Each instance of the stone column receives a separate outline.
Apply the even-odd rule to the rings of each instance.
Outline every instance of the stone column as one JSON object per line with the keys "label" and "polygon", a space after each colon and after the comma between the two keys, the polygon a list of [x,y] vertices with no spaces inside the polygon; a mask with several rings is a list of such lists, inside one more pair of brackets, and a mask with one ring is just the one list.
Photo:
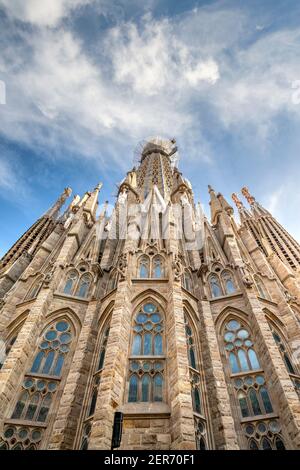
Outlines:
{"label": "stone column", "polygon": [[169,399],[171,410],[170,426],[171,438],[171,449],[196,449],[191,388],[189,373],[188,354],[187,350],[185,330],[184,315],[180,281],[173,281],[170,285],[169,301],[168,303],[169,307],[166,313],[166,323],[168,370],[168,381]]}
{"label": "stone column", "polygon": [[105,356],[104,367],[101,376],[101,380],[98,391],[98,395],[89,443],[89,449],[99,450],[110,449],[111,445],[112,431],[113,427],[114,413],[122,405],[127,374],[129,338],[130,336],[131,314],[130,289],[129,279],[119,281],[118,289],[115,300],[115,304],[111,320],[109,337]]}

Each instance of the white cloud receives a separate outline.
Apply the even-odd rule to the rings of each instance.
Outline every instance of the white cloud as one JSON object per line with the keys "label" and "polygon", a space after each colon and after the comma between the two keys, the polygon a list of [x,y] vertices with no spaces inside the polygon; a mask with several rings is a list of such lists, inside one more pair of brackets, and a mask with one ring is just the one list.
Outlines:
{"label": "white cloud", "polygon": [[19,20],[31,23],[40,26],[55,26],[73,10],[79,7],[93,2],[95,0],[0,0],[0,6],[4,6],[9,14]]}
{"label": "white cloud", "polygon": [[218,64],[214,60],[210,59],[209,61],[203,62],[198,63],[194,68],[190,68],[186,70],[184,74],[189,83],[193,86],[197,86],[201,81],[206,81],[209,83],[215,84],[218,80],[220,78]]}

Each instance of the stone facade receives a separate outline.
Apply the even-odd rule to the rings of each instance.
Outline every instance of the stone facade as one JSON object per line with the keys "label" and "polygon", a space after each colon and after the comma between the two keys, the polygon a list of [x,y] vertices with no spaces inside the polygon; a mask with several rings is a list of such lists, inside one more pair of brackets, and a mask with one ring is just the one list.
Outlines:
{"label": "stone facade", "polygon": [[191,186],[174,165],[176,141],[148,141],[142,149],[138,166],[129,171],[120,186],[114,212],[108,218],[105,205],[100,215],[96,215],[101,184],[81,198],[76,196],[64,212],[59,212],[72,191],[68,187],[52,207],[18,240],[0,262],[0,335],[5,344],[0,373],[0,449],[110,449],[115,411],[123,412],[123,431],[120,449],[150,450],[197,449],[300,449],[300,246],[276,220],[243,188],[242,192],[251,207],[247,210],[236,194],[232,196],[240,215],[240,224],[235,223],[233,207],[210,187],[211,223],[195,205]]}

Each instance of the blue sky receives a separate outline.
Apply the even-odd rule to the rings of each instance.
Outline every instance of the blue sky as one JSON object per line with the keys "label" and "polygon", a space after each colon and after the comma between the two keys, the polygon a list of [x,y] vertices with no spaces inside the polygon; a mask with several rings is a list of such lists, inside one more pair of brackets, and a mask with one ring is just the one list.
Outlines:
{"label": "blue sky", "polygon": [[230,199],[231,192],[238,192],[246,184],[255,197],[299,240],[300,236],[299,205],[300,103],[295,98],[300,79],[300,2],[296,0],[201,1],[147,0],[0,0],[0,79],[6,85],[6,104],[0,104],[0,197],[1,211],[0,256],[51,205],[66,185],[71,186],[75,195],[91,189],[101,180],[104,184],[99,201],[109,200],[113,204],[116,191],[116,185],[133,165],[135,147],[139,142],[152,136],[176,137],[181,156],[180,168],[192,182],[196,199],[201,201],[208,213],[207,183]]}

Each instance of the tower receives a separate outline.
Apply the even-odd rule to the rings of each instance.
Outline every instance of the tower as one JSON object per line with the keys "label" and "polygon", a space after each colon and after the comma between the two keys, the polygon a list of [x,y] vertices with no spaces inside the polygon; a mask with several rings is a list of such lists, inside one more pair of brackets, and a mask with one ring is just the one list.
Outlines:
{"label": "tower", "polygon": [[[1,362],[0,379],[0,449],[110,449],[115,411],[124,415],[121,449],[173,450],[178,449],[300,449],[299,421],[300,372],[299,365],[300,321],[299,283],[297,262],[298,245],[270,214],[258,204],[244,187],[243,192],[250,204],[250,210],[245,207],[237,195],[232,195],[240,215],[240,223],[236,222],[233,209],[225,197],[209,186],[211,220],[204,216],[199,205],[195,204],[192,186],[175,165],[176,141],[154,138],[144,143],[139,152],[136,166],[130,170],[120,184],[113,212],[109,217],[105,208],[97,215],[98,199],[101,195],[101,183],[81,197],[77,195],[62,215],[56,215],[63,198],[44,216],[49,228],[29,246],[30,257],[6,291],[0,309],[0,333],[5,343],[6,353]],[[16,262],[24,246],[21,242],[2,259]]]}

